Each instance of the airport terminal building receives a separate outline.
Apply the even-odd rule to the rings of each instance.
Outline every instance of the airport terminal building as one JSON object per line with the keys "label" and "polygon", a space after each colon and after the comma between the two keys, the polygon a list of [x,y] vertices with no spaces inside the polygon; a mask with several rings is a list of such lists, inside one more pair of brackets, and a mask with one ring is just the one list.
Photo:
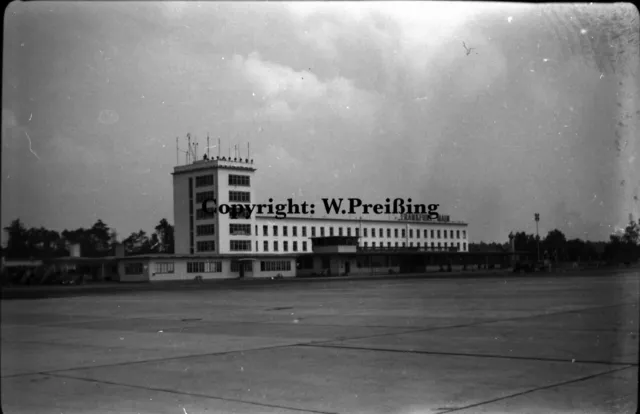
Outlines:
{"label": "airport terminal building", "polygon": [[351,274],[381,272],[398,272],[402,270],[403,255],[468,251],[467,224],[443,219],[428,221],[417,215],[405,215],[395,219],[352,219],[339,217],[289,216],[278,218],[274,215],[215,213],[208,209],[203,209],[203,202],[215,199],[217,205],[256,203],[256,190],[253,185],[256,169],[252,160],[218,158],[204,159],[174,168],[173,179],[175,255],[157,254],[118,258],[120,281],[193,279],[197,276],[207,279],[218,278],[294,276],[317,274]]}

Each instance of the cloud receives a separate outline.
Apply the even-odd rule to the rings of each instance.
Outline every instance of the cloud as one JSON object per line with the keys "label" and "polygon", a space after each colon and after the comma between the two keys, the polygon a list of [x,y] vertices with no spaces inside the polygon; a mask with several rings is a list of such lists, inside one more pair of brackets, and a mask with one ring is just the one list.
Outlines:
{"label": "cloud", "polygon": [[350,80],[340,77],[322,81],[312,72],[303,70],[297,71],[290,67],[261,59],[260,54],[253,52],[247,58],[237,55],[233,56],[232,69],[242,75],[251,88],[251,94],[257,103],[258,109],[250,110],[243,108],[236,110],[236,119],[251,116],[256,120],[283,121],[321,119],[325,117],[336,117],[349,121],[372,121],[378,97],[365,91],[358,90]]}

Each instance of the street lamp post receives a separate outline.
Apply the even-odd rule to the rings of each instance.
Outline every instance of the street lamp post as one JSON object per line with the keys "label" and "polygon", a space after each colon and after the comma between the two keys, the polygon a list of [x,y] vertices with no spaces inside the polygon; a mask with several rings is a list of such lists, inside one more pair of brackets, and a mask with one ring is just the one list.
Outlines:
{"label": "street lamp post", "polygon": [[539,236],[538,225],[540,217],[539,213],[535,213],[536,229],[537,248],[537,253],[538,261],[540,261],[540,255]]}

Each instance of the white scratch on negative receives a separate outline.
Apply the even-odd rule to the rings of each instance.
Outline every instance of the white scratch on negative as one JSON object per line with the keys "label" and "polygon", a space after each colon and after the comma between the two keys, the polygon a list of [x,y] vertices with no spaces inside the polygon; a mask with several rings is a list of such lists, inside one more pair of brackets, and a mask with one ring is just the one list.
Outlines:
{"label": "white scratch on negative", "polygon": [[183,410],[185,414],[188,414],[185,408],[183,406]]}
{"label": "white scratch on negative", "polygon": [[28,133],[25,130],[25,135],[26,135],[29,141],[29,147],[30,151],[34,156],[40,160],[39,156],[34,152],[32,148],[32,144],[31,139]]}

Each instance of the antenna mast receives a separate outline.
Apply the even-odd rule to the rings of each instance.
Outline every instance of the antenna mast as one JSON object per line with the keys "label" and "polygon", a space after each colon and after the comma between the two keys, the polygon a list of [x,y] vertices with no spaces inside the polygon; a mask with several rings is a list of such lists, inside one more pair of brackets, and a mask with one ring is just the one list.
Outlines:
{"label": "antenna mast", "polygon": [[247,160],[251,159],[250,158],[250,144],[248,141],[247,146]]}
{"label": "antenna mast", "polygon": [[176,165],[179,165],[179,137],[176,137]]}
{"label": "antenna mast", "polygon": [[191,163],[190,162],[190,157],[192,149],[191,142],[191,137],[190,133],[187,133],[188,145],[187,160],[187,164]]}
{"label": "antenna mast", "polygon": [[220,138],[218,138],[218,159],[220,159],[221,153],[221,145]]}
{"label": "antenna mast", "polygon": [[209,153],[210,155],[210,149],[209,151],[210,143],[209,133],[207,131],[207,158],[210,158]]}

